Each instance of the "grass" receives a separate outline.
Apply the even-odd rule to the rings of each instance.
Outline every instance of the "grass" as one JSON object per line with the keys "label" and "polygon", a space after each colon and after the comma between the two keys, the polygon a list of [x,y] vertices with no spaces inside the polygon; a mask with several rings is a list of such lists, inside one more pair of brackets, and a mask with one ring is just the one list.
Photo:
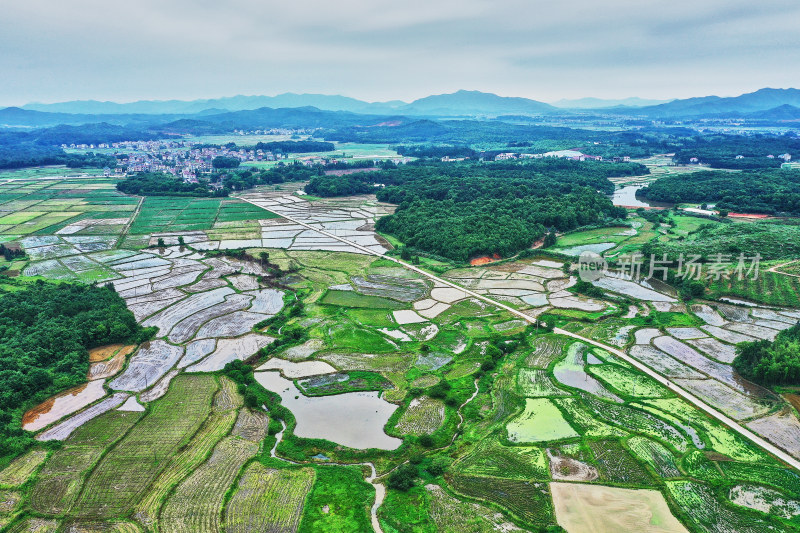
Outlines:
{"label": "grass", "polygon": [[626,240],[627,236],[622,236],[617,234],[630,229],[628,226],[616,226],[603,228],[572,232],[559,237],[556,244],[560,248],[567,248],[580,245],[612,242],[617,243]]}
{"label": "grass", "polygon": [[349,327],[347,328],[337,328],[332,331],[329,338],[332,348],[339,350],[350,350],[365,353],[372,353],[377,352],[382,353],[395,351],[396,347],[392,344],[383,336],[370,330],[356,327]]}
{"label": "grass", "polygon": [[385,499],[383,504],[379,510],[378,515],[383,528],[387,531],[413,531],[417,533],[434,533],[436,529],[430,520],[428,509],[428,494],[424,487],[416,486],[407,491],[390,491]]}
{"label": "grass", "polygon": [[348,531],[371,531],[369,509],[374,499],[374,488],[365,482],[361,471],[358,467],[320,466],[315,468],[317,477],[305,503],[298,533],[315,533],[321,531],[343,532]]}

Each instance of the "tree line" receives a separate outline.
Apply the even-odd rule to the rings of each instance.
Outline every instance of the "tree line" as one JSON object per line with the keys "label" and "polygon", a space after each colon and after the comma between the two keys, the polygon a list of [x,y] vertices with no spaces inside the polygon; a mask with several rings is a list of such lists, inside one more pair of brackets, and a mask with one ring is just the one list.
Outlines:
{"label": "tree line", "polygon": [[636,194],[652,201],[677,203],[690,202],[715,203],[717,208],[732,211],[755,213],[800,215],[800,170],[775,170],[745,171],[737,173],[718,171],[706,171],[668,176],[652,183],[647,187],[639,190]]}
{"label": "tree line", "polygon": [[750,380],[763,385],[774,385],[778,384],[795,385],[800,384],[800,322],[791,328],[780,332],[772,342],[766,340],[741,343],[736,347],[737,355],[733,362],[733,366],[739,374]]}

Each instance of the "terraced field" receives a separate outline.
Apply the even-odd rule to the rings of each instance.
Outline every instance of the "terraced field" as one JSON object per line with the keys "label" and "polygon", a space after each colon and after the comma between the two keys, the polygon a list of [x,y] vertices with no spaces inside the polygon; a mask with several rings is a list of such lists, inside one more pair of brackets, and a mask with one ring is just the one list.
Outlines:
{"label": "terraced field", "polygon": [[255,531],[297,531],[305,499],[315,481],[315,471],[309,468],[293,469],[270,469],[259,463],[252,463],[244,471],[225,511],[225,531],[240,533]]}
{"label": "terraced field", "polygon": [[[22,273],[52,279],[110,281],[141,323],[158,328],[154,341],[122,353],[119,346],[93,352],[92,383],[98,394],[40,421],[38,438],[63,440],[61,447],[38,448],[0,469],[0,521],[12,530],[227,531],[395,531],[401,525],[413,531],[514,531],[561,525],[572,533],[598,521],[621,532],[632,516],[654,531],[798,531],[792,503],[800,501],[800,475],[702,412],[616,354],[534,326],[484,297],[532,317],[544,315],[562,329],[621,348],[632,358],[733,416],[790,454],[797,454],[798,418],[781,397],[741,380],[731,368],[736,341],[770,337],[800,319],[796,310],[694,301],[685,304],[664,293],[620,304],[614,296],[588,298],[575,291],[575,279],[560,260],[543,257],[446,270],[437,281],[381,257],[388,251],[368,225],[392,208],[367,197],[306,202],[286,187],[247,193],[250,201],[303,223],[275,217],[255,205],[234,200],[147,199],[131,221],[139,200],[125,197],[130,217],[116,220],[77,215],[51,227],[23,233],[54,211],[113,204],[109,181],[98,180],[96,190],[77,180],[53,183],[75,188],[9,186],[11,204],[0,237],[19,240],[31,256]],[[244,360],[281,380],[250,382],[246,371],[223,370],[227,363]],[[306,417],[304,402],[340,406],[330,417]],[[565,245],[607,239],[607,230],[567,238]],[[353,428],[345,445],[336,441],[335,425]],[[248,249],[251,261],[219,253],[234,248]],[[368,432],[372,442],[392,442],[392,451],[362,445]],[[408,468],[411,486],[403,490],[395,474]],[[316,231],[348,238],[377,256]],[[611,235],[623,247],[637,235]],[[144,248],[162,238],[164,247]]]}

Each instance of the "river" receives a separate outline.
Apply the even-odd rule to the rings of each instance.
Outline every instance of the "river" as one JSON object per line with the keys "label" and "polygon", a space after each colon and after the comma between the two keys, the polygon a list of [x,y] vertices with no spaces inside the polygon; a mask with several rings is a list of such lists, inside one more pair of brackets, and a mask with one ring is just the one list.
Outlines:
{"label": "river", "polygon": [[634,207],[632,208],[645,207],[670,208],[675,205],[671,203],[659,202],[651,202],[646,200],[640,199],[636,197],[636,192],[646,186],[641,185],[629,185],[615,190],[612,197],[612,201],[615,206]]}

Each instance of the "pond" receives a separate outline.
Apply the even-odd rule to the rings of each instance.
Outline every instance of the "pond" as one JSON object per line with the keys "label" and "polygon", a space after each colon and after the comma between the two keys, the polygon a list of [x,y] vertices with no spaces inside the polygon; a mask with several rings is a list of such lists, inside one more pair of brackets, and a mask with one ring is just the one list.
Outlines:
{"label": "pond", "polygon": [[634,207],[632,208],[645,207],[664,207],[666,208],[673,207],[674,204],[662,202],[652,202],[642,199],[637,198],[636,192],[645,187],[641,185],[629,185],[615,190],[612,197],[612,202],[615,206]]}
{"label": "pond", "polygon": [[294,434],[300,437],[325,439],[351,448],[360,449],[376,448],[386,450],[394,450],[401,445],[403,440],[386,435],[383,428],[398,406],[381,399],[376,391],[346,393],[335,395],[316,397],[304,396],[291,380],[283,378],[277,371],[255,372],[255,379],[267,389],[280,395],[284,406],[292,412],[297,422]]}

